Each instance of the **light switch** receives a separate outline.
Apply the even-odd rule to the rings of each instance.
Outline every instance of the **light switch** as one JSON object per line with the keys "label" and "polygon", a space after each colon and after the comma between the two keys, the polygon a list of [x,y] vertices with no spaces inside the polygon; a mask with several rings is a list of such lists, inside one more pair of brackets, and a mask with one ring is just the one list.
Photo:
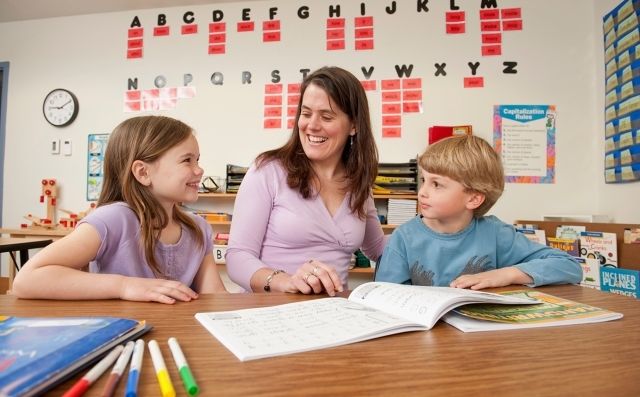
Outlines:
{"label": "light switch", "polygon": [[71,140],[64,140],[62,143],[62,153],[66,156],[71,156],[72,152],[72,144]]}
{"label": "light switch", "polygon": [[60,140],[58,139],[52,139],[50,145],[50,150],[51,154],[59,154],[60,152]]}

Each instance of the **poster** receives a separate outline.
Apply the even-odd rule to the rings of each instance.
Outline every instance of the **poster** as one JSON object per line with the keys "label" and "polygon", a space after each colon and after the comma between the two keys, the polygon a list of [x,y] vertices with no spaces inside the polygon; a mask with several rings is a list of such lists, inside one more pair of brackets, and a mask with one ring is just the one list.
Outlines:
{"label": "poster", "polygon": [[505,183],[555,183],[555,136],[556,114],[555,105],[495,105],[494,110],[494,147],[501,156],[505,173]]}
{"label": "poster", "polygon": [[104,156],[109,136],[109,134],[88,134],[87,179],[87,201],[97,201],[101,192],[103,180],[103,172]]}

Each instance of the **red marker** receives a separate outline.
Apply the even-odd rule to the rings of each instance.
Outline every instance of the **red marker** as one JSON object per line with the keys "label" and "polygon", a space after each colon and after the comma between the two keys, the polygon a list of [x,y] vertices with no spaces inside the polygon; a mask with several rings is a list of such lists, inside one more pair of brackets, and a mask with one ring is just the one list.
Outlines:
{"label": "red marker", "polygon": [[63,397],[75,397],[82,396],[95,381],[111,366],[120,355],[125,346],[119,345],[100,361],[79,380],[73,387],[63,394]]}

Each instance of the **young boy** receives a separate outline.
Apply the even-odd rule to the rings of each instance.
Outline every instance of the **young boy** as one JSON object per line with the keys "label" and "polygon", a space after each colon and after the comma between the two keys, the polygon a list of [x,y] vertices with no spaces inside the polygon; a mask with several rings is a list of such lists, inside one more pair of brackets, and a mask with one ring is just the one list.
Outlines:
{"label": "young boy", "polygon": [[479,289],[517,284],[536,286],[547,284],[579,283],[583,277],[580,265],[566,253],[531,241],[511,227],[494,216],[483,216],[497,201],[504,189],[504,172],[498,155],[486,141],[478,137],[465,135],[448,138],[432,144],[420,158],[419,163],[424,181],[418,195],[420,215],[397,228],[392,235],[376,270],[375,280],[407,284]]}

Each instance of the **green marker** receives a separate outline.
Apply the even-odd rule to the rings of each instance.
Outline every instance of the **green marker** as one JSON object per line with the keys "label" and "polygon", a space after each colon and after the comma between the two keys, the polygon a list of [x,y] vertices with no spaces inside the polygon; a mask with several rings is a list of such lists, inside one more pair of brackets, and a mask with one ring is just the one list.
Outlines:
{"label": "green marker", "polygon": [[168,344],[173,356],[176,365],[178,369],[184,385],[185,389],[190,396],[195,396],[199,393],[199,389],[193,376],[188,365],[184,355],[180,347],[176,338],[172,337],[168,339]]}

